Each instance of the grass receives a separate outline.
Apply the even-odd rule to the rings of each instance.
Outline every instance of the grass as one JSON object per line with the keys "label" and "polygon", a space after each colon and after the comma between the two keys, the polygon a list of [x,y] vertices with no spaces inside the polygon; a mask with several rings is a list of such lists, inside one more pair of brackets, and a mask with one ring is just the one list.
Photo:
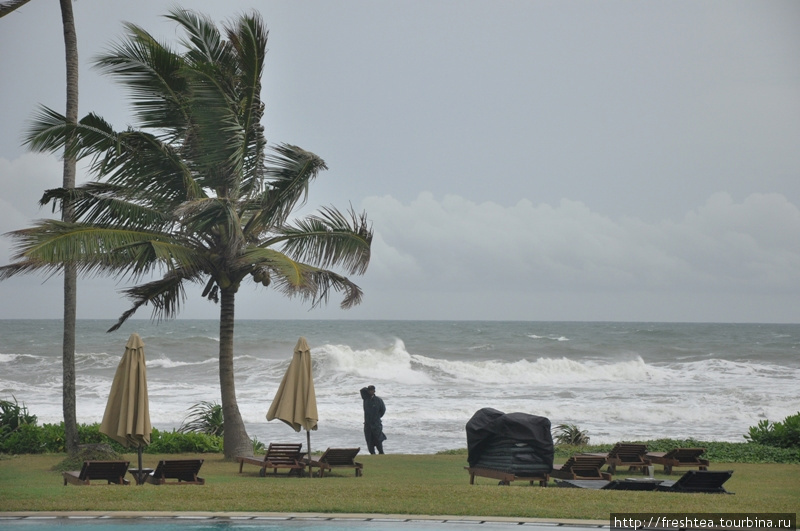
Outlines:
{"label": "grass", "polygon": [[[460,515],[607,520],[611,512],[664,512],[665,508],[674,513],[797,513],[800,509],[800,464],[712,463],[712,469],[735,471],[724,487],[736,495],[688,494],[649,492],[607,491],[532,487],[521,482],[500,487],[495,480],[476,478],[476,485],[470,485],[464,455],[363,455],[358,458],[364,465],[364,476],[358,479],[349,471],[337,471],[327,478],[258,477],[258,467],[246,465],[242,474],[238,474],[238,464],[227,461],[219,454],[206,454],[201,476],[206,478],[206,485],[177,487],[147,485],[124,487],[109,486],[89,487],[63,486],[62,475],[53,468],[66,457],[61,453],[0,458],[0,511],[127,511],[296,512]],[[198,457],[194,455],[146,455],[145,466],[160,459]],[[135,463],[136,455],[129,454],[124,457]],[[657,468],[656,477],[668,479]]]}

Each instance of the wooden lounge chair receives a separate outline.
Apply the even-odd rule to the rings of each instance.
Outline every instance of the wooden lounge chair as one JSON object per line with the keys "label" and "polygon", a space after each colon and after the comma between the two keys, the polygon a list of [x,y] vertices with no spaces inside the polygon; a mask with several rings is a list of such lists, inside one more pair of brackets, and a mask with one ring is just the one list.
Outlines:
{"label": "wooden lounge chair", "polygon": [[647,456],[647,448],[645,444],[627,443],[618,443],[606,454],[590,454],[592,455],[605,456],[608,467],[607,471],[611,474],[615,474],[618,466],[622,467],[627,466],[629,471],[639,470],[646,475],[648,471],[647,467],[651,464]]}
{"label": "wooden lounge chair", "polygon": [[146,482],[155,485],[201,485],[205,484],[204,478],[197,477],[204,460],[202,459],[181,459],[179,460],[161,460],[154,471],[146,477]]}
{"label": "wooden lounge chair", "polygon": [[306,465],[303,461],[302,443],[271,443],[268,448],[264,458],[248,457],[237,457],[239,464],[239,473],[241,473],[244,464],[252,464],[260,467],[259,475],[265,478],[267,469],[273,469],[273,473],[277,475],[279,469],[288,469],[288,475],[294,474],[301,475]]}
{"label": "wooden lounge chair", "polygon": [[307,466],[310,462],[312,468],[319,468],[319,476],[323,477],[326,470],[331,470],[335,468],[351,468],[355,469],[355,476],[360,477],[363,473],[363,463],[353,461],[361,448],[328,448],[319,458],[315,459],[305,458],[304,462]]}
{"label": "wooden lounge chair", "polygon": [[528,481],[531,486],[537,481],[541,487],[546,487],[549,480],[549,474],[544,473],[540,474],[520,475],[510,472],[480,467],[463,467],[470,473],[470,485],[474,484],[475,476],[485,477],[499,480],[499,485],[508,485],[513,481]]}
{"label": "wooden lounge chair", "polygon": [[603,480],[610,481],[612,475],[601,471],[601,467],[606,463],[606,459],[604,455],[579,454],[575,454],[568,459],[563,465],[554,465],[551,474],[553,478],[576,480]]}
{"label": "wooden lounge chair", "polygon": [[709,460],[699,458],[705,452],[705,448],[677,448],[667,452],[651,452],[647,453],[647,458],[654,464],[663,464],[665,474],[671,474],[674,467],[684,467],[697,468],[700,470],[706,470],[709,465]]}
{"label": "wooden lounge chair", "polygon": [[733,471],[725,471],[691,470],[684,473],[684,475],[676,481],[665,480],[658,487],[658,491],[675,492],[702,493],[715,493],[734,494],[724,489],[722,485],[732,476]]}
{"label": "wooden lounge chair", "polygon": [[128,485],[130,482],[123,477],[127,474],[129,463],[128,461],[84,461],[81,471],[63,471],[64,485],[70,484],[81,485],[95,485],[104,483],[107,484]]}

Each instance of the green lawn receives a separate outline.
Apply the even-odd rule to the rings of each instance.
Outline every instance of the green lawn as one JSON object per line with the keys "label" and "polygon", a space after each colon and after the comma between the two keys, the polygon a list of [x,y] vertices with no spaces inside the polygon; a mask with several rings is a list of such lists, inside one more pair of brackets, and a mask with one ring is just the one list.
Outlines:
{"label": "green lawn", "polygon": [[[476,478],[476,485],[469,485],[465,455],[363,455],[358,458],[364,465],[364,476],[358,479],[350,472],[338,471],[329,478],[258,477],[258,467],[248,465],[240,475],[237,463],[227,462],[218,454],[206,454],[201,474],[207,481],[204,486],[108,486],[92,487],[64,486],[60,473],[52,470],[66,456],[59,455],[28,455],[0,458],[0,511],[201,511],[363,513],[495,516],[607,520],[612,512],[735,513],[797,513],[800,508],[800,464],[772,464],[712,463],[712,470],[734,470],[733,476],[724,486],[736,495],[614,491],[552,488],[533,487],[521,482],[507,486],[498,486],[495,480]],[[198,457],[194,455],[146,455],[144,465],[152,467],[159,458]],[[130,453],[126,458],[135,463],[136,456]],[[656,469],[656,477],[667,478]],[[624,472],[616,476],[624,478],[630,474]],[[669,478],[678,479],[682,471]]]}

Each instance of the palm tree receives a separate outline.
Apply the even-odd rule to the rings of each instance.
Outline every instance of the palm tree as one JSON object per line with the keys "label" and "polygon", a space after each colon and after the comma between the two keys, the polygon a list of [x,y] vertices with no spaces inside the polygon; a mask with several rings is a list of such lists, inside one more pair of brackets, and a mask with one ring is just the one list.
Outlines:
{"label": "palm tree", "polygon": [[[77,427],[75,358],[77,303],[77,270],[74,265],[69,265],[64,268],[64,291],[62,357],[62,405],[65,429],[65,448],[70,456],[76,455],[78,450],[79,436]],[[76,32],[72,7],[72,0],[60,0],[65,44],[66,79],[66,120],[73,125],[77,123],[78,115],[78,74],[79,68]],[[66,147],[63,163],[63,189],[74,189],[76,182],[76,157],[69,153],[70,149]],[[66,222],[75,222],[75,212],[70,201],[64,201],[62,205],[62,219]],[[67,139],[66,146],[70,146],[73,139]]]}
{"label": "palm tree", "polygon": [[[74,456],[78,450],[79,439],[76,408],[75,343],[75,333],[77,306],[77,272],[74,266],[64,267],[64,278],[63,291],[64,295],[63,318],[62,365],[62,406],[65,430],[65,448],[70,456]],[[72,7],[72,0],[60,0],[65,48],[66,80],[66,118],[73,124],[77,123],[78,111],[78,78],[79,68],[76,32]],[[63,166],[62,188],[74,188],[76,175],[76,158],[68,153],[64,153]],[[25,5],[30,0],[14,0],[9,2],[0,3],[0,18]],[[62,208],[62,219],[66,222],[74,221],[74,211],[69,201],[65,201]]]}
{"label": "palm tree", "polygon": [[[253,452],[236,402],[233,359],[235,295],[247,279],[318,305],[327,302],[332,291],[343,292],[342,309],[361,303],[362,290],[347,278],[329,268],[341,268],[348,274],[364,274],[369,263],[372,230],[365,214],[328,207],[302,219],[290,219],[294,209],[306,199],[309,185],[326,166],[320,157],[293,145],[279,144],[268,151],[262,125],[261,78],[268,34],[259,14],[242,15],[225,27],[225,38],[207,17],[177,8],[167,16],[186,31],[183,54],[174,51],[134,24],[127,24],[127,38],[96,62],[102,70],[121,79],[129,88],[140,127],[117,132],[101,118],[91,113],[74,125],[53,110],[42,108],[26,138],[32,149],[49,152],[64,148],[72,134],[77,141],[67,151],[79,158],[89,157],[95,180],[77,188],[48,190],[41,203],[72,201],[77,221],[39,220],[33,227],[9,233],[16,241],[14,263],[0,267],[0,280],[28,271],[50,273],[74,265],[80,274],[104,274],[140,282],[123,290],[133,304],[109,331],[116,330],[142,306],[151,305],[154,319],[175,317],[185,299],[187,282],[205,285],[201,295],[220,304],[219,370],[226,459]],[[151,281],[156,271],[164,276]]]}

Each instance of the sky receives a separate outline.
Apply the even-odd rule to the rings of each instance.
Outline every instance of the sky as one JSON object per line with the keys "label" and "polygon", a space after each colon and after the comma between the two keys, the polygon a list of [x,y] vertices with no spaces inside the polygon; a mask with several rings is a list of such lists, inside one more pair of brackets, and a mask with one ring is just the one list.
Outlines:
{"label": "sky", "polygon": [[[374,227],[371,264],[365,275],[352,278],[365,292],[362,305],[344,312],[333,297],[327,307],[315,309],[266,288],[244,285],[237,295],[236,319],[367,319],[742,322],[800,323],[800,1],[745,1],[434,0],[194,1],[182,4],[221,23],[255,8],[271,30],[262,93],[266,106],[264,125],[269,143],[294,143],[321,156],[330,168],[313,183],[304,214],[326,205],[366,212]],[[56,156],[32,153],[20,144],[25,129],[39,104],[64,112],[64,48],[58,1],[33,0],[0,22],[0,234],[30,226],[35,219],[61,215],[37,206],[43,190],[61,185],[61,163]],[[94,111],[119,129],[133,123],[125,89],[92,67],[92,60],[122,38],[124,21],[138,24],[163,41],[177,45],[182,35],[164,16],[173,4],[162,1],[74,1],[80,63],[80,116]],[[0,281],[0,318],[61,318],[62,279],[31,275]],[[78,319],[116,318],[130,306],[119,293],[124,281],[93,277],[79,281]],[[219,318],[219,307],[202,298],[191,289],[180,318]],[[0,236],[0,265],[12,262],[12,239]],[[142,308],[135,318],[150,318],[149,308]]]}

